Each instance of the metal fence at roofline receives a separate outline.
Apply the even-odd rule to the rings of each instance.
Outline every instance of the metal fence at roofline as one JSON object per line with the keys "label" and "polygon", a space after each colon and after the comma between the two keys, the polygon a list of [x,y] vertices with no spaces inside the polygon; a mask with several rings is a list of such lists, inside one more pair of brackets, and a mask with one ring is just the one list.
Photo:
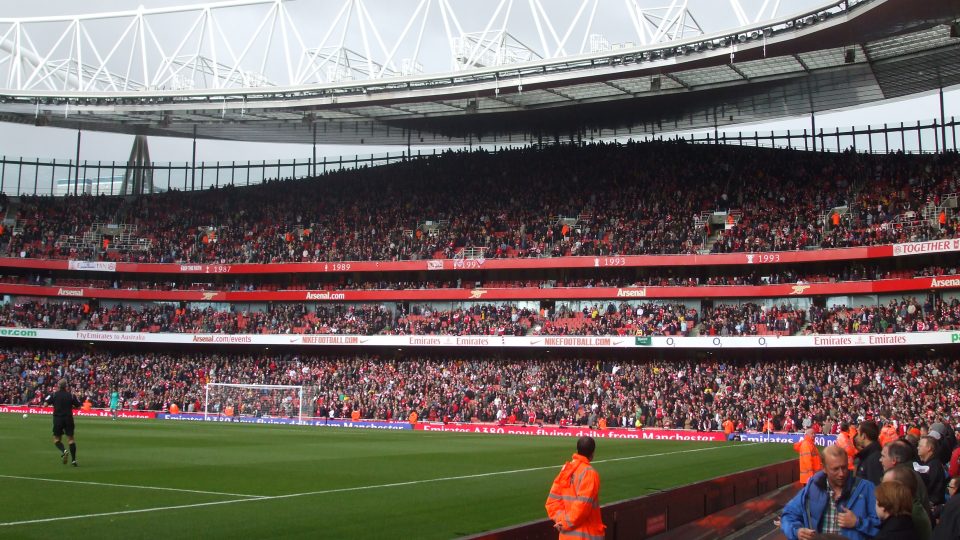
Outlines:
{"label": "metal fence at roofline", "polygon": [[[264,183],[265,181],[309,178],[340,170],[383,165],[409,160],[406,151],[392,153],[331,157],[316,159],[264,160],[200,162],[193,166],[188,162],[153,163],[150,167],[155,192],[200,190],[230,186],[246,186]],[[128,171],[144,169],[144,166],[130,166],[124,161],[97,161],[49,160],[4,157],[0,161],[0,192],[9,195],[47,195],[62,196],[79,194],[104,195],[120,195],[124,177]],[[412,152],[410,157],[416,159],[438,155],[435,149],[430,153]]]}
{"label": "metal fence at roofline", "polygon": [[[632,140],[638,142],[672,139],[701,144],[718,144],[828,152],[890,153],[897,152],[916,154],[957,151],[957,133],[958,121],[951,117],[948,121],[909,124],[823,129],[813,132],[806,129],[801,130],[741,132],[723,131],[683,134],[670,133],[638,135],[627,132],[596,132],[574,140],[554,139],[548,143],[546,138],[525,146],[574,142],[584,144],[608,140]],[[153,163],[148,169],[152,175],[154,192],[200,190],[230,186],[250,186],[274,180],[300,179],[319,176],[336,171],[383,165],[440,155],[436,148],[426,152],[418,151],[363,155],[283,160],[201,162],[193,166],[188,162]],[[107,195],[120,195],[124,177],[130,171],[141,170],[144,166],[129,166],[127,162],[109,161],[42,160],[38,158],[4,158],[0,159],[0,192],[12,196],[20,195],[63,196],[76,194]]]}
{"label": "metal fence at roofline", "polygon": [[951,117],[941,123],[935,119],[925,124],[919,120],[915,123],[884,124],[880,127],[873,126],[825,129],[821,128],[814,134],[806,129],[762,132],[747,132],[717,131],[710,133],[690,134],[680,138],[697,143],[714,143],[734,145],[830,152],[854,151],[860,153],[883,154],[894,152],[902,152],[911,154],[940,153],[946,151],[957,152],[957,129],[959,122]]}

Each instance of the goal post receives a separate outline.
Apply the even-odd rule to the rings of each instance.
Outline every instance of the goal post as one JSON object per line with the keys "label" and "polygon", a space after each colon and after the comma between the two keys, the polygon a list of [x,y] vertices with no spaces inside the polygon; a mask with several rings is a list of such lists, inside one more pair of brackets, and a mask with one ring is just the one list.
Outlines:
{"label": "goal post", "polygon": [[314,387],[294,385],[241,384],[233,383],[206,383],[203,412],[205,420],[208,416],[233,417],[284,418],[295,419],[300,422],[313,416],[315,397]]}

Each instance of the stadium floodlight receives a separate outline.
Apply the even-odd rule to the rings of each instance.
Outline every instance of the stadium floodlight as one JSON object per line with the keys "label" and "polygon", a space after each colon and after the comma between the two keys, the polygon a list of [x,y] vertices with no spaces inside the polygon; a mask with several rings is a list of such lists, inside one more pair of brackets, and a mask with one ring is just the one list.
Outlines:
{"label": "stadium floodlight", "polygon": [[207,383],[205,387],[203,410],[204,419],[211,417],[258,418],[280,418],[295,419],[300,424],[306,417],[311,417],[314,400],[313,392],[301,385],[238,384],[231,383]]}

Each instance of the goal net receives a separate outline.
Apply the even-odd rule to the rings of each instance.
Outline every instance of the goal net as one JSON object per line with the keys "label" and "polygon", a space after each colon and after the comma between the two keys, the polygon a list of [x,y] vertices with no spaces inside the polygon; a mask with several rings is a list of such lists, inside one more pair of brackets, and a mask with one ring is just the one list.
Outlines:
{"label": "goal net", "polygon": [[203,410],[204,417],[210,416],[272,418],[285,418],[300,421],[314,416],[315,388],[306,386],[246,384],[216,383],[207,383],[205,390],[205,398]]}

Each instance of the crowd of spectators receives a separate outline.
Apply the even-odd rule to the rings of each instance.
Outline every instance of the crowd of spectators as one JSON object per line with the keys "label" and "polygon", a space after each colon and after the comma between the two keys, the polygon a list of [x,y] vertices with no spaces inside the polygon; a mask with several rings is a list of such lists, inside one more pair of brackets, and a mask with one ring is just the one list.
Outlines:
{"label": "crowd of spectators", "polygon": [[497,306],[489,304],[476,304],[472,306],[447,310],[436,310],[428,306],[414,305],[408,313],[401,311],[390,333],[401,335],[432,335],[436,334],[455,335],[480,335],[521,336],[526,335],[532,324],[536,323],[537,316],[528,309],[506,304]]}
{"label": "crowd of spectators", "polygon": [[797,308],[784,304],[778,306],[768,307],[748,302],[734,305],[718,304],[714,306],[706,307],[703,311],[703,326],[702,335],[736,336],[761,334],[769,332],[784,335],[793,335],[799,332],[804,326],[806,322],[806,310]]}
{"label": "crowd of spectators", "polygon": [[829,433],[840,420],[886,419],[908,424],[926,424],[937,416],[960,417],[960,360],[955,358],[861,359],[774,359],[758,361],[704,360],[651,361],[647,362],[619,360],[426,357],[387,359],[367,353],[327,356],[280,354],[119,352],[7,347],[0,349],[0,403],[38,403],[60,378],[67,377],[76,393],[104,407],[113,388],[119,389],[125,409],[164,410],[175,404],[183,411],[202,408],[206,382],[309,386],[307,415],[349,417],[356,409],[361,417],[381,420],[406,419],[411,411],[426,420],[596,425],[600,417],[610,426],[716,429],[727,418],[747,429],[761,430],[766,419],[772,421],[775,429],[803,430],[815,423]]}
{"label": "crowd of spectators", "polygon": [[254,334],[286,334],[290,333],[375,335],[392,325],[392,313],[382,305],[320,305],[308,311],[302,303],[272,304],[265,310],[217,310],[212,307],[202,308],[181,307],[175,303],[125,304],[92,308],[90,304],[77,302],[28,302],[10,303],[0,306],[0,326],[52,329],[139,332]]}
{"label": "crowd of spectators", "polygon": [[914,297],[892,300],[886,305],[850,307],[843,305],[835,305],[828,308],[810,308],[811,332],[819,334],[841,334],[934,331],[960,329],[960,301],[955,299],[947,301],[929,295],[922,303]]}
{"label": "crowd of spectators", "polygon": [[[853,246],[957,236],[957,217],[945,213],[943,223],[919,222],[924,209],[957,191],[958,162],[956,153],[932,156],[833,154],[660,142],[513,150],[496,153],[448,153],[438,157],[366,169],[331,173],[315,179],[273,182],[251,187],[229,187],[200,192],[172,192],[131,199],[116,197],[21,197],[12,207],[18,225],[0,230],[0,254],[15,257],[127,260],[136,262],[247,263],[452,258],[464,247],[479,248],[485,257],[693,253],[704,248],[715,231],[705,229],[694,220],[705,212],[737,210],[739,218],[712,246],[716,252],[781,250]],[[149,250],[139,250],[120,244],[77,247],[60,238],[80,238],[96,223],[116,223],[136,226],[135,236],[150,243]],[[821,217],[835,208],[847,208],[834,225]]]}
{"label": "crowd of spectators", "polygon": [[601,304],[595,304],[584,308],[579,312],[574,312],[563,306],[558,310],[551,311],[542,323],[536,328],[534,333],[545,335],[614,335],[661,336],[686,336],[695,335],[694,330],[698,320],[698,311],[683,304],[659,303],[648,302],[635,305],[609,302],[605,307]]}
{"label": "crowd of spectators", "polygon": [[0,304],[0,326],[44,329],[166,333],[412,335],[485,335],[508,336],[541,335],[644,336],[727,336],[925,332],[960,329],[960,299],[944,300],[932,294],[919,299],[908,296],[882,305],[851,307],[839,304],[824,308],[815,304],[806,309],[787,303],[770,305],[748,302],[733,304],[702,302],[699,309],[688,303],[604,301],[573,309],[564,302],[536,309],[517,304],[465,303],[446,309],[426,304],[389,303],[339,304],[268,303],[250,306],[231,304],[229,308],[197,307],[170,302],[101,305],[76,301],[22,301]]}
{"label": "crowd of spectators", "polygon": [[309,290],[427,290],[460,288],[574,288],[667,286],[672,287],[728,286],[747,286],[789,284],[832,283],[956,275],[959,269],[954,266],[922,266],[911,269],[885,269],[878,265],[866,265],[853,263],[836,270],[803,271],[791,268],[759,272],[754,267],[739,271],[737,266],[726,270],[723,275],[712,273],[703,277],[695,275],[660,275],[656,273],[618,277],[569,277],[562,279],[505,279],[474,281],[459,279],[441,279],[426,281],[414,281],[379,279],[364,280],[347,278],[333,282],[323,282],[298,279],[297,274],[290,274],[284,283],[231,281],[227,282],[197,281],[191,276],[188,281],[114,280],[33,275],[0,275],[0,283],[52,287],[77,287],[109,290],[202,291],[237,292]]}

